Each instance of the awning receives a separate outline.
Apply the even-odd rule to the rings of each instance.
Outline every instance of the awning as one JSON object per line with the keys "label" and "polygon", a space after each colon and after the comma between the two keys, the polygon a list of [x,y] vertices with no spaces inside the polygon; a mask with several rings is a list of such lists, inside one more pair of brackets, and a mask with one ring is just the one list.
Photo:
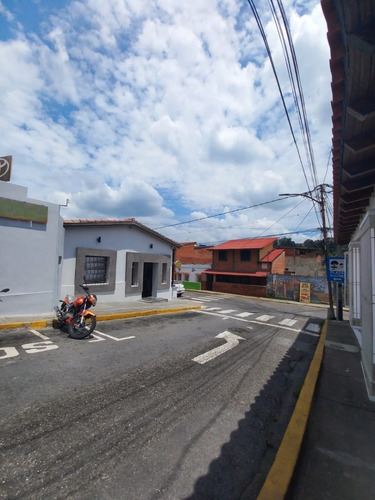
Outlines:
{"label": "awning", "polygon": [[241,276],[254,277],[267,277],[269,273],[265,272],[246,273],[236,272],[214,271],[216,270],[206,270],[202,272],[202,274],[223,275]]}

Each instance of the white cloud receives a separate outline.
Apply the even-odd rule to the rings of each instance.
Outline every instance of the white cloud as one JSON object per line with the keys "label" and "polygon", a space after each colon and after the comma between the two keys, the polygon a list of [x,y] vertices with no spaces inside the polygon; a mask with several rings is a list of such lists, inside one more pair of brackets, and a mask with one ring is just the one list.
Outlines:
{"label": "white cloud", "polygon": [[[76,0],[45,18],[38,31],[29,31],[27,25],[21,26],[16,12],[0,3],[0,14],[12,34],[0,41],[0,60],[3,70],[0,80],[0,101],[2,108],[0,131],[6,149],[2,154],[13,154],[13,181],[28,186],[31,196],[63,204],[66,196],[72,201],[68,211],[76,217],[138,217],[152,226],[188,219],[197,210],[207,214],[222,212],[224,206],[230,210],[272,199],[284,191],[302,192],[308,188],[290,132],[272,71],[250,9],[234,0],[207,3],[196,0],[183,3],[167,0],[107,0]],[[318,0],[301,5],[285,1],[298,59],[319,179],[322,183],[326,168],[331,134],[329,57],[325,23]],[[221,235],[245,237],[249,227],[262,228],[252,216],[235,228],[236,215],[208,221],[214,226],[206,234],[204,222],[198,224],[196,235]],[[262,4],[262,14],[283,90],[290,93],[282,52],[270,15]],[[305,156],[291,95],[287,99],[292,124],[304,161]],[[193,231],[186,226],[177,226],[173,231],[180,241],[185,240],[184,231]],[[278,212],[270,207],[266,216],[269,221]],[[265,212],[257,211],[256,218],[263,220]]]}

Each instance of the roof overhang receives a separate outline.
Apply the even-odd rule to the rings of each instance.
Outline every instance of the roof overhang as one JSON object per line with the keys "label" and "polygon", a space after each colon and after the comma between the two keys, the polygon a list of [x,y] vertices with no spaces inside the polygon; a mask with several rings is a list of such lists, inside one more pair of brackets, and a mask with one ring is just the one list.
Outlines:
{"label": "roof overhang", "polygon": [[328,32],[327,36],[331,52],[330,66],[332,77],[332,151],[333,173],[334,232],[335,240],[340,244],[347,244],[351,239],[370,203],[370,198],[374,195],[375,181],[375,12],[372,0],[363,0],[356,2],[348,2],[340,0],[321,0],[322,9],[327,22]]}
{"label": "roof overhang", "polygon": [[246,273],[236,272],[221,271],[211,270],[206,270],[202,272],[202,274],[221,275],[243,276],[254,277],[267,277],[269,273],[265,272]]}
{"label": "roof overhang", "polygon": [[150,228],[139,222],[133,218],[127,219],[84,219],[64,220],[64,228],[68,228],[99,227],[107,227],[111,226],[122,227],[126,226],[130,227],[134,226],[149,234],[154,237],[162,240],[166,242],[172,246],[172,247],[179,248],[182,246],[180,244],[166,237]]}

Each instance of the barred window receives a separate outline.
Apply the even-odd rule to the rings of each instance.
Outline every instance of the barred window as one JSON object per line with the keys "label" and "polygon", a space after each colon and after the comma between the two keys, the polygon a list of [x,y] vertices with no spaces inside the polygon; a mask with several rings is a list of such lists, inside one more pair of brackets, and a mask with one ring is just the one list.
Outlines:
{"label": "barred window", "polygon": [[162,284],[166,284],[167,282],[167,263],[162,263]]}
{"label": "barred window", "polygon": [[132,262],[131,279],[131,286],[139,286],[139,263],[137,262]]}
{"label": "barred window", "polygon": [[85,256],[85,282],[88,284],[103,284],[108,283],[108,270],[109,258],[104,256]]}

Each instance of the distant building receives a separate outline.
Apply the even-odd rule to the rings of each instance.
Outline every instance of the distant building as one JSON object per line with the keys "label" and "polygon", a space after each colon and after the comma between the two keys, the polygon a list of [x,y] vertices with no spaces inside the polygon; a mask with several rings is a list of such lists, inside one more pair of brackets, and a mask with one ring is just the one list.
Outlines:
{"label": "distant building", "polygon": [[273,246],[277,238],[250,238],[246,239],[231,240],[211,248],[212,254],[212,269],[202,272],[202,289],[251,296],[266,296],[268,274],[284,274],[285,268],[285,253],[284,249],[274,249]]}
{"label": "distant building", "polygon": [[211,267],[212,259],[211,246],[200,245],[195,242],[187,242],[185,243],[180,243],[181,247],[176,249],[175,254],[175,279],[178,281],[182,281],[201,282],[201,273],[206,269]]}
{"label": "distant building", "polygon": [[287,247],[283,248],[285,252],[285,275],[311,276],[312,277],[326,277],[326,268],[323,256],[322,255],[322,251],[319,249],[306,248],[302,246],[297,246],[293,247]]}

